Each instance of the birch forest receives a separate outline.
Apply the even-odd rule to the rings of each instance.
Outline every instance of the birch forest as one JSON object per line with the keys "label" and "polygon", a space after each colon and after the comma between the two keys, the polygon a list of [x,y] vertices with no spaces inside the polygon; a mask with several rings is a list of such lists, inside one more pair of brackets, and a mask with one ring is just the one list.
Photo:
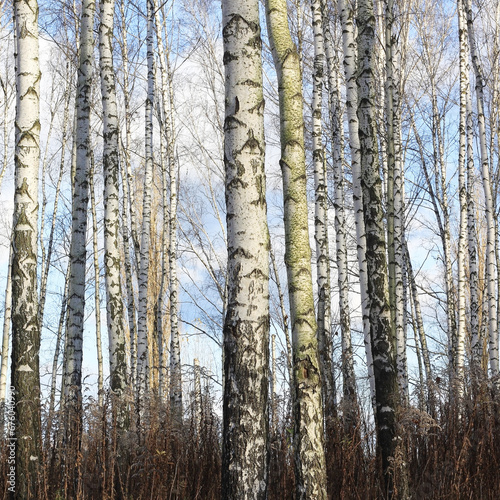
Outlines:
{"label": "birch forest", "polygon": [[0,0],[0,316],[3,327],[0,376],[0,499],[162,499],[175,500],[498,499],[500,494],[500,381],[499,360],[500,298],[500,3],[493,0]]}

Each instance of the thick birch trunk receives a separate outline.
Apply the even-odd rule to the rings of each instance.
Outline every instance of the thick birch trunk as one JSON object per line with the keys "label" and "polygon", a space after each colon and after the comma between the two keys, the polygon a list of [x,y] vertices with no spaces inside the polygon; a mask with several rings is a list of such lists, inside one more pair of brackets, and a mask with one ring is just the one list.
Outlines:
{"label": "thick birch trunk", "polygon": [[41,443],[39,359],[40,333],[38,318],[37,271],[38,187],[40,149],[40,118],[39,107],[40,79],[38,31],[38,5],[36,0],[16,0],[14,4],[16,75],[15,162],[15,187],[12,244],[12,368],[11,383],[15,390],[15,428],[14,432],[16,457],[15,488],[17,498],[37,498],[42,496],[42,462]]}
{"label": "thick birch trunk", "polygon": [[78,86],[76,104],[76,154],[73,184],[72,225],[70,257],[70,276],[68,298],[68,319],[64,358],[65,363],[64,374],[65,401],[66,405],[65,438],[71,447],[79,448],[79,433],[81,429],[82,407],[81,394],[83,347],[83,334],[85,310],[86,255],[87,214],[89,195],[88,175],[90,168],[90,105],[93,74],[93,23],[95,4],[94,0],[86,0],[82,8],[80,59],[78,73]]}
{"label": "thick birch trunk", "polygon": [[311,270],[311,250],[309,244],[304,138],[304,124],[302,108],[302,85],[298,52],[292,41],[288,25],[286,1],[280,0],[267,0],[266,5],[267,23],[274,63],[278,78],[280,112],[281,164],[283,183],[285,235],[286,252],[285,257],[287,268],[292,330],[294,384],[293,389],[295,475],[297,498],[326,499],[326,469],[323,445],[323,420],[321,383]]}
{"label": "thick birch trunk", "polygon": [[254,0],[223,0],[222,6],[225,76],[225,133],[224,160],[226,172],[226,191],[228,258],[228,294],[227,311],[224,324],[224,385],[223,418],[222,494],[224,500],[240,498],[267,499],[268,452],[269,332],[269,237],[266,215],[266,187],[264,165],[264,104],[262,82],[261,44],[258,2]]}
{"label": "thick birch trunk", "polygon": [[341,15],[344,61],[343,61],[347,85],[346,90],[346,104],[351,154],[352,184],[358,260],[363,327],[364,341],[371,397],[373,406],[375,406],[375,384],[370,336],[368,282],[366,255],[366,242],[365,225],[363,215],[363,204],[361,182],[359,125],[357,113],[358,92],[356,84],[356,69],[357,47],[354,35],[354,11],[345,0],[338,0],[338,4]]}
{"label": "thick birch trunk", "polygon": [[394,455],[396,427],[395,415],[397,400],[397,381],[394,356],[388,290],[385,235],[382,204],[382,184],[379,171],[375,101],[374,75],[373,71],[374,63],[375,31],[373,4],[368,0],[359,0],[357,19],[358,33],[358,111],[364,216],[367,245],[366,255],[368,275],[368,289],[370,300],[370,329],[375,378],[377,442],[382,461],[386,492],[391,497],[393,489],[393,481],[389,459]]}
{"label": "thick birch trunk", "polygon": [[[110,388],[117,397],[117,402],[127,387],[128,377],[126,345],[124,327],[124,316],[120,282],[119,221],[119,196],[118,121],[116,99],[115,78],[112,55],[112,43],[114,8],[114,0],[101,0],[100,9],[99,44],[101,88],[103,111],[103,135],[104,139],[103,162],[104,184],[104,215],[105,279],[107,302],[107,322],[109,341],[110,379]],[[121,414],[118,424],[124,425]]]}
{"label": "thick birch trunk", "polygon": [[154,36],[153,25],[153,8],[151,0],[147,0],[147,93],[145,105],[145,164],[143,198],[142,223],[138,283],[139,292],[137,330],[137,376],[139,407],[143,406],[145,397],[148,391],[148,368],[149,348],[148,341],[149,337],[148,330],[148,284],[150,243],[151,221],[151,194],[153,175],[153,117],[154,85],[154,65],[153,40]]}

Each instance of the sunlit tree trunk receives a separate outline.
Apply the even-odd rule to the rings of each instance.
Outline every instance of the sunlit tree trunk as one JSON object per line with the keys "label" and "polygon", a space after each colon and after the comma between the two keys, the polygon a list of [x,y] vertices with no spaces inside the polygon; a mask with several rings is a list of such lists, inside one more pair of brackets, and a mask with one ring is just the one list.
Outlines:
{"label": "sunlit tree trunk", "polygon": [[142,223],[138,283],[139,293],[137,331],[137,378],[139,401],[139,406],[144,405],[144,397],[148,391],[148,360],[149,356],[148,341],[148,284],[151,222],[151,194],[153,175],[153,116],[154,86],[155,82],[154,75],[154,55],[153,51],[154,33],[153,28],[154,24],[152,2],[148,0],[147,5],[147,93],[145,105],[145,163],[143,197]]}
{"label": "sunlit tree trunk", "polygon": [[465,293],[466,283],[465,268],[467,228],[467,198],[465,173],[466,155],[467,131],[466,123],[467,119],[467,97],[469,81],[468,47],[465,14],[463,8],[462,0],[458,0],[457,5],[460,48],[460,59],[459,63],[460,75],[460,98],[459,121],[458,187],[459,191],[459,203],[460,211],[457,268],[458,266],[458,299],[457,310],[458,320],[455,368],[455,382],[454,387],[457,396],[461,397],[463,392],[464,374],[466,323],[466,312]]}
{"label": "sunlit tree trunk", "polygon": [[[166,141],[167,163],[169,178],[170,197],[168,227],[169,234],[168,255],[169,274],[170,332],[170,402],[173,418],[179,423],[182,419],[183,408],[182,403],[182,372],[180,348],[180,331],[178,325],[178,311],[177,244],[178,166],[175,156],[175,131],[173,109],[174,111],[172,75],[170,67],[168,39],[163,40],[159,12],[154,0],[156,36],[158,41],[158,48],[161,80],[162,110],[161,116],[162,120],[161,128]],[[166,224],[164,230],[168,228]],[[165,51],[164,41],[166,45]]]}
{"label": "sunlit tree trunk", "polygon": [[374,48],[376,43],[373,5],[370,0],[361,0],[358,4],[357,22],[358,32],[358,110],[364,216],[367,246],[366,256],[368,275],[368,291],[370,299],[370,329],[375,379],[377,443],[381,458],[387,496],[392,496],[393,486],[393,478],[389,459],[394,455],[396,427],[395,415],[397,400],[397,381],[394,356],[388,289],[385,234],[382,201],[382,184],[379,171],[375,101],[374,72]]}
{"label": "sunlit tree trunk", "polygon": [[40,106],[39,102],[41,73],[39,63],[38,20],[38,5],[36,0],[15,0],[14,5],[16,83],[15,151],[15,186],[12,243],[12,363],[11,382],[15,390],[15,430],[16,446],[15,497],[22,499],[43,497],[42,481],[43,459],[41,451],[40,390],[39,365],[40,333],[38,318],[37,271],[38,187],[40,148]]}
{"label": "sunlit tree trunk", "polygon": [[331,302],[330,263],[328,229],[328,191],[326,171],[326,165],[322,140],[322,106],[325,54],[323,34],[321,0],[313,0],[311,4],[313,25],[314,49],[313,84],[312,117],[312,137],[315,197],[315,226],[316,260],[318,293],[317,332],[324,407],[324,416],[326,424],[326,431],[328,432],[335,410],[335,400],[332,363],[333,356],[331,334]]}
{"label": "sunlit tree trunk", "polygon": [[[115,77],[112,55],[112,44],[114,9],[114,0],[102,0],[100,7],[99,45],[100,61],[101,90],[103,109],[103,136],[104,140],[103,159],[104,187],[104,243],[105,253],[104,257],[107,306],[107,322],[109,342],[110,377],[110,387],[116,397],[117,402],[126,389],[128,381],[126,345],[124,327],[124,315],[120,281],[119,220],[119,172],[118,149],[118,121],[116,100]],[[122,415],[119,419],[118,425],[123,425]]]}
{"label": "sunlit tree trunk", "polygon": [[225,77],[225,140],[224,151],[227,220],[228,264],[228,298],[224,329],[224,356],[223,438],[222,459],[222,499],[227,500],[250,498],[263,500],[267,498],[268,453],[269,331],[269,237],[266,215],[266,187],[264,167],[264,101],[263,96],[260,28],[258,2],[254,0],[222,0]]}
{"label": "sunlit tree trunk", "polygon": [[281,153],[280,163],[283,181],[285,237],[285,261],[287,268],[292,331],[293,361],[293,402],[294,424],[295,481],[297,498],[326,499],[326,469],[323,445],[323,421],[321,383],[311,270],[311,251],[309,243],[304,140],[304,124],[302,108],[302,85],[299,58],[296,48],[292,41],[288,25],[286,1],[280,0],[267,0],[266,5],[267,23],[274,63],[277,72],[279,93]]}
{"label": "sunlit tree trunk", "polygon": [[466,11],[468,32],[471,57],[476,80],[475,84],[476,96],[477,116],[479,132],[479,144],[481,163],[481,168],[485,201],[486,229],[487,238],[486,247],[486,276],[488,319],[490,367],[492,375],[497,376],[499,372],[499,357],[498,334],[496,291],[497,286],[495,265],[496,261],[495,250],[496,242],[494,209],[489,168],[489,163],[487,147],[484,111],[484,100],[483,89],[485,85],[481,66],[476,46],[472,8],[470,0],[463,0]]}
{"label": "sunlit tree trunk", "polygon": [[9,246],[9,260],[5,292],[4,306],[4,310],[2,343],[1,358],[0,381],[0,432],[3,433],[4,425],[4,408],[7,391],[7,379],[8,359],[10,335],[10,330],[12,306],[12,245]]}
{"label": "sunlit tree trunk", "polygon": [[385,18],[385,38],[386,68],[385,108],[387,140],[387,212],[389,291],[391,306],[391,319],[395,335],[396,361],[401,401],[407,405],[409,400],[408,375],[406,353],[406,341],[404,325],[403,278],[402,274],[403,270],[403,232],[404,214],[402,168],[400,129],[400,114],[399,91],[400,85],[398,69],[399,65],[396,42],[393,25],[394,21],[394,0],[387,0]]}
{"label": "sunlit tree trunk", "polygon": [[330,119],[331,124],[333,159],[335,226],[337,273],[338,277],[340,321],[342,342],[342,365],[344,406],[344,421],[346,429],[351,433],[356,425],[357,417],[357,406],[356,385],[351,337],[351,327],[349,301],[349,287],[346,218],[345,211],[344,157],[343,144],[344,140],[343,119],[341,107],[339,64],[333,46],[332,37],[327,16],[326,5],[322,2],[324,41],[328,75]]}
{"label": "sunlit tree trunk", "polygon": [[344,0],[338,0],[339,10],[341,14],[344,61],[343,61],[346,80],[346,106],[351,154],[352,184],[358,260],[364,341],[371,395],[373,405],[375,400],[375,384],[373,366],[373,358],[371,349],[369,315],[368,278],[366,256],[366,242],[365,225],[363,215],[363,205],[361,181],[359,125],[357,112],[358,92],[356,84],[357,48],[354,32],[354,11],[349,3]]}
{"label": "sunlit tree trunk", "polygon": [[96,345],[98,368],[98,404],[102,407],[104,400],[104,388],[103,361],[101,331],[100,296],[100,271],[98,249],[98,231],[94,182],[95,171],[93,157],[91,153],[91,168],[89,174],[89,182],[92,222],[93,263],[94,271],[94,303],[95,307],[94,311],[95,317],[96,341]]}

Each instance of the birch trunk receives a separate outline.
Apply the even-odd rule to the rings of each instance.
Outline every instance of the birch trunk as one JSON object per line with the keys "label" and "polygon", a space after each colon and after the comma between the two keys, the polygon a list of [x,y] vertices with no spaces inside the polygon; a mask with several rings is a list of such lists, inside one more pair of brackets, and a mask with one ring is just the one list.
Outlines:
{"label": "birch trunk", "polygon": [[172,74],[170,69],[168,39],[164,39],[167,47],[165,52],[158,7],[156,7],[157,0],[154,0],[155,22],[160,65],[162,103],[162,128],[167,144],[167,158],[169,177],[170,198],[168,227],[169,233],[169,244],[168,248],[170,317],[170,402],[173,419],[177,422],[182,421],[182,371],[180,349],[180,333],[178,325],[178,293],[177,270],[177,207],[178,167],[175,157],[175,131],[173,111],[174,107],[173,96]]}
{"label": "birch trunk", "polygon": [[397,400],[397,381],[394,356],[388,290],[385,234],[382,205],[382,184],[379,169],[375,101],[374,75],[373,70],[375,61],[374,48],[376,43],[373,4],[368,0],[359,0],[357,17],[358,35],[358,109],[364,217],[367,243],[366,255],[368,275],[368,289],[370,300],[370,330],[375,377],[377,445],[381,456],[386,493],[390,498],[393,492],[393,478],[389,459],[394,455],[396,427],[395,415]]}
{"label": "birch trunk", "polygon": [[[52,365],[51,382],[49,405],[46,428],[46,447],[49,447],[51,438],[53,421],[54,419],[56,399],[57,381],[57,374],[62,341],[65,321],[67,318],[67,306],[69,287],[70,265],[68,264],[65,275],[65,283],[57,332],[56,343]],[[61,405],[62,407],[64,398],[61,394]]]}
{"label": "birch trunk", "polygon": [[476,376],[482,368],[483,347],[481,341],[479,303],[479,276],[477,252],[476,212],[474,200],[475,185],[474,184],[475,175],[474,156],[474,138],[472,108],[470,86],[468,85],[466,108],[467,148],[467,238],[469,265],[470,310],[471,348],[471,362]]}
{"label": "birch trunk", "polygon": [[372,405],[375,406],[375,384],[370,335],[369,312],[368,280],[366,254],[366,237],[363,213],[363,203],[361,183],[361,169],[359,127],[357,112],[358,92],[356,84],[357,46],[354,36],[354,13],[350,3],[347,4],[345,0],[338,0],[338,5],[341,13],[344,62],[344,68],[346,79],[346,104],[351,154],[352,184],[358,260],[363,328],[365,350]]}
{"label": "birch trunk", "polygon": [[[104,217],[105,279],[107,303],[107,322],[109,341],[110,379],[110,387],[118,402],[127,387],[128,381],[126,345],[124,327],[124,316],[120,282],[119,221],[119,171],[118,148],[118,121],[116,100],[115,77],[112,55],[112,45],[114,10],[114,0],[102,0],[100,8],[99,44],[101,89],[103,109],[103,136],[104,140],[103,159],[104,187]],[[118,424],[124,425],[121,414]]]}
{"label": "birch trunk", "polygon": [[389,275],[389,293],[391,305],[391,318],[394,330],[396,353],[396,361],[401,401],[404,405],[409,405],[408,375],[406,353],[406,342],[404,324],[403,282],[403,260],[402,247],[404,214],[403,201],[403,189],[401,157],[399,88],[400,84],[398,77],[397,47],[393,31],[394,15],[394,0],[387,0],[386,5],[385,25],[386,81],[385,95],[386,105],[387,157],[387,202],[388,208],[387,220]]}
{"label": "birch trunk", "polygon": [[[345,214],[344,173],[343,168],[344,160],[343,147],[344,135],[340,93],[338,60],[335,56],[328,19],[323,17],[323,28],[328,76],[330,117],[332,132],[333,157],[334,195],[336,246],[336,256],[339,292],[340,321],[342,342],[342,364],[344,407],[344,422],[346,431],[352,434],[357,422],[357,408],[356,385],[351,337],[351,327],[349,305],[349,287],[347,241],[346,220]],[[322,1],[322,12],[326,13],[326,7]]]}
{"label": "birch trunk", "polygon": [[496,239],[495,230],[494,209],[490,177],[485,125],[483,89],[485,85],[475,39],[472,8],[470,0],[462,0],[466,11],[468,32],[471,58],[476,80],[475,84],[477,113],[482,177],[485,200],[485,210],[487,231],[486,254],[486,277],[488,312],[489,351],[491,374],[496,377],[499,372],[499,355],[496,292],[496,274],[495,265],[496,261],[495,250]]}
{"label": "birch trunk", "polygon": [[328,229],[328,206],[327,202],[328,192],[326,169],[322,139],[322,106],[325,54],[323,34],[321,0],[311,0],[314,46],[313,89],[312,112],[312,133],[315,200],[315,234],[318,295],[317,332],[321,378],[324,407],[324,415],[327,433],[330,434],[329,429],[335,410],[335,401],[332,362],[333,358],[331,332],[331,304],[330,263]]}
{"label": "birch trunk", "polygon": [[287,267],[289,296],[292,325],[293,369],[294,382],[293,389],[294,441],[296,496],[302,498],[326,499],[326,469],[323,445],[323,418],[320,369],[318,355],[318,346],[311,271],[311,250],[309,244],[304,138],[304,124],[302,108],[302,88],[299,55],[292,41],[288,25],[286,1],[280,0],[267,0],[266,5],[266,17],[271,48],[278,79],[280,114],[281,157],[280,163],[283,181],[285,240],[286,249],[285,260]]}
{"label": "birch trunk", "polygon": [[138,283],[139,293],[137,331],[137,378],[139,401],[138,403],[140,407],[144,405],[144,398],[147,394],[149,385],[148,380],[148,359],[149,355],[148,342],[149,337],[148,330],[148,284],[151,220],[151,193],[153,177],[153,112],[154,90],[154,66],[153,39],[154,35],[153,26],[153,9],[152,2],[147,0],[147,93],[145,105],[145,164],[143,198],[142,223]]}
{"label": "birch trunk", "polygon": [[38,319],[37,273],[38,183],[40,152],[40,113],[39,109],[40,79],[38,29],[38,5],[36,0],[15,0],[14,5],[16,85],[15,150],[15,187],[12,244],[12,368],[11,382],[15,390],[15,429],[10,429],[16,439],[15,489],[17,498],[37,498],[42,496],[42,467],[40,407],[39,351],[40,347],[40,331]]}
{"label": "birch trunk", "polygon": [[12,245],[10,245],[9,252],[9,258],[8,271],[5,291],[4,312],[1,358],[0,381],[0,421],[1,423],[0,430],[3,436],[4,422],[4,411],[6,395],[8,360],[10,332],[12,305]]}
{"label": "birch trunk", "polygon": [[228,258],[228,298],[224,329],[224,354],[223,444],[222,465],[222,499],[250,498],[264,500],[267,496],[268,457],[269,327],[269,237],[266,215],[266,197],[264,162],[264,101],[263,96],[260,29],[258,1],[222,0],[222,16],[224,47],[225,85],[224,160],[226,172],[226,191]]}
{"label": "birch trunk", "polygon": [[96,340],[96,344],[98,367],[98,402],[100,407],[102,407],[104,400],[103,356],[102,352],[101,329],[100,298],[100,271],[98,251],[98,234],[96,206],[94,187],[94,176],[95,172],[94,165],[93,156],[91,153],[91,168],[89,177],[90,199],[91,204],[92,224],[93,257],[94,277],[94,293]]}
{"label": "birch trunk", "polygon": [[467,197],[465,176],[467,130],[467,98],[469,78],[468,50],[466,24],[462,1],[458,0],[457,5],[460,52],[459,68],[460,72],[460,99],[459,122],[459,149],[458,162],[459,202],[460,210],[457,272],[458,278],[458,309],[457,348],[455,370],[455,386],[456,394],[460,399],[463,393],[465,350],[466,322],[466,311],[465,294],[466,282],[465,269],[467,226]]}
{"label": "birch trunk", "polygon": [[[68,298],[68,321],[64,355],[65,423],[65,439],[71,451],[79,449],[82,413],[82,395],[81,388],[82,380],[83,334],[85,311],[86,253],[87,215],[89,196],[88,178],[90,167],[90,128],[91,90],[93,75],[93,23],[95,4],[94,0],[86,0],[82,8],[80,59],[78,71],[78,86],[76,104],[76,153],[73,183],[72,225],[70,256],[70,274]],[[77,476],[74,476],[70,487],[76,486]],[[68,466],[72,472],[75,464],[68,462]]]}

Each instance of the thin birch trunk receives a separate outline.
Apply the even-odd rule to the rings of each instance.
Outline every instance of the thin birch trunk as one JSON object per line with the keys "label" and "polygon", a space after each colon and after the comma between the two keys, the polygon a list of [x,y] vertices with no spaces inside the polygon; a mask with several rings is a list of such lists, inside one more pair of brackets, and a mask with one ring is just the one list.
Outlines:
{"label": "thin birch trunk", "polygon": [[[107,321],[109,341],[110,381],[110,387],[118,402],[127,387],[128,381],[127,358],[124,325],[124,316],[120,282],[119,219],[119,196],[118,121],[116,99],[115,77],[112,54],[112,42],[114,11],[114,0],[102,0],[100,7],[99,43],[101,88],[103,111],[103,135],[104,139],[103,160],[104,186],[104,216],[105,278],[107,302]],[[124,416],[120,411],[118,426],[124,425]]]}
{"label": "thin birch trunk", "polygon": [[156,35],[158,42],[161,82],[162,106],[162,128],[167,144],[167,157],[170,183],[169,228],[169,244],[168,248],[169,258],[170,342],[170,401],[172,414],[175,421],[180,422],[182,418],[182,371],[180,349],[180,333],[178,325],[178,293],[177,270],[177,210],[178,166],[175,157],[175,131],[173,110],[174,106],[173,97],[172,74],[170,69],[168,39],[164,39],[168,49],[165,51],[159,15],[159,10],[156,6],[157,0],[154,0]]}
{"label": "thin birch trunk", "polygon": [[486,250],[486,275],[488,314],[489,348],[490,365],[492,376],[497,376],[499,372],[499,356],[496,290],[497,286],[495,265],[496,261],[495,251],[496,241],[493,198],[490,177],[486,137],[484,109],[484,96],[483,89],[485,85],[475,39],[472,8],[470,0],[462,0],[466,11],[469,42],[471,57],[476,80],[475,84],[480,153],[484,195],[485,199],[486,231],[487,235]]}
{"label": "thin birch trunk", "polygon": [[93,155],[91,152],[91,167],[89,175],[90,200],[91,204],[92,222],[93,261],[94,273],[94,287],[95,291],[94,295],[95,313],[96,344],[98,367],[98,403],[101,408],[104,401],[103,355],[102,351],[101,328],[100,299],[100,271],[98,249],[98,230],[97,223],[96,204],[94,186],[94,178],[95,172]]}
{"label": "thin birch trunk", "polygon": [[459,68],[460,72],[460,99],[459,122],[459,146],[458,165],[459,199],[460,213],[457,267],[458,283],[458,306],[457,311],[458,317],[457,340],[455,371],[455,386],[456,394],[460,399],[463,393],[465,352],[466,320],[466,311],[465,294],[466,282],[465,269],[467,226],[467,197],[465,173],[467,132],[467,109],[466,109],[469,78],[468,49],[465,14],[463,8],[462,0],[458,0],[457,5],[460,52]]}
{"label": "thin birch trunk", "polygon": [[10,328],[12,308],[12,244],[9,247],[9,258],[8,271],[5,290],[4,311],[3,331],[2,340],[1,362],[0,377],[0,420],[1,424],[0,429],[1,435],[3,435],[4,423],[4,411],[6,396],[7,375],[10,332]]}
{"label": "thin birch trunk", "polygon": [[166,387],[167,377],[167,371],[165,351],[164,347],[167,330],[163,320],[165,305],[168,301],[166,298],[166,290],[168,289],[169,269],[169,224],[170,220],[169,215],[168,182],[168,173],[166,165],[165,151],[162,143],[160,148],[162,183],[163,228],[162,233],[162,257],[160,290],[158,300],[158,317],[157,321],[158,327],[159,370],[159,393],[160,399],[163,399],[163,394]]}
{"label": "thin birch trunk", "polygon": [[412,308],[415,325],[419,338],[421,346],[428,392],[427,397],[428,412],[433,416],[435,416],[435,405],[434,390],[433,375],[424,327],[423,320],[417,286],[410,257],[407,247],[405,243],[405,251],[407,271],[408,277],[410,284]]}
{"label": "thin birch trunk", "polygon": [[331,434],[331,426],[335,411],[335,402],[333,372],[333,358],[331,332],[331,288],[329,244],[328,231],[328,191],[324,150],[322,142],[322,107],[325,54],[323,34],[321,0],[312,0],[311,4],[314,45],[313,88],[312,111],[312,135],[315,199],[315,224],[316,260],[318,293],[317,328],[318,348],[324,409],[324,415],[327,435]]}
{"label": "thin birch trunk", "polygon": [[38,186],[40,151],[40,80],[38,26],[38,5],[36,0],[14,0],[16,85],[15,150],[15,186],[12,243],[12,367],[11,382],[15,390],[15,429],[11,429],[16,439],[15,489],[17,498],[40,498],[43,491],[42,483],[43,457],[41,450],[40,390],[39,364],[40,332],[38,318],[37,269],[38,213]]}
{"label": "thin birch trunk", "polygon": [[[344,159],[343,144],[344,140],[343,119],[341,108],[340,86],[339,82],[340,76],[338,60],[334,52],[332,38],[327,18],[323,17],[323,28],[328,76],[330,117],[332,136],[333,156],[334,195],[336,247],[336,255],[339,295],[340,320],[342,343],[342,365],[344,406],[344,423],[347,432],[352,433],[357,423],[357,408],[356,385],[351,337],[351,328],[349,304],[349,287],[347,241],[344,184]],[[323,2],[322,7],[323,15],[325,15],[326,7]]]}
{"label": "thin birch trunk", "polygon": [[[56,395],[57,385],[57,371],[60,353],[65,321],[68,312],[67,307],[69,289],[70,265],[68,263],[65,275],[65,283],[58,325],[55,350],[52,364],[51,383],[48,414],[46,428],[46,447],[50,447],[50,441],[52,437],[52,428],[55,412]],[[64,406],[63,401],[64,399],[61,393],[61,407]]]}
{"label": "thin birch trunk", "polygon": [[285,261],[287,268],[289,296],[292,324],[293,370],[294,381],[293,390],[295,479],[296,498],[301,499],[306,498],[327,499],[326,468],[323,444],[323,419],[320,369],[318,355],[318,346],[311,271],[311,251],[309,243],[304,140],[304,124],[302,106],[302,85],[299,58],[296,48],[292,41],[288,25],[286,1],[282,0],[267,0],[266,5],[267,24],[272,53],[278,79],[280,113],[281,165],[283,184],[285,239],[286,250]]}
{"label": "thin birch trunk", "polygon": [[386,62],[385,67],[386,81],[385,96],[387,141],[387,224],[388,246],[389,293],[391,305],[391,319],[394,331],[398,380],[401,400],[404,405],[409,405],[408,375],[406,353],[406,341],[403,320],[404,313],[402,268],[403,266],[402,245],[404,215],[400,132],[400,114],[399,91],[400,83],[398,75],[397,47],[393,31],[394,15],[394,0],[387,0],[386,4],[385,27],[385,44]]}
{"label": "thin birch trunk", "polygon": [[368,290],[370,297],[370,329],[375,378],[377,443],[382,463],[386,494],[391,498],[393,491],[393,475],[389,459],[394,456],[396,430],[397,380],[394,357],[387,275],[385,233],[382,204],[382,183],[379,170],[375,100],[374,69],[375,28],[373,6],[370,0],[359,0],[357,17],[358,35],[358,109],[363,201],[367,246],[366,256],[368,275]]}
{"label": "thin birch trunk", "polygon": [[358,93],[356,84],[357,46],[354,34],[354,11],[346,0],[338,0],[339,11],[341,12],[343,47],[344,59],[343,63],[346,79],[346,107],[347,113],[351,154],[352,184],[358,260],[363,328],[365,351],[372,404],[375,408],[375,384],[372,352],[371,348],[369,314],[368,280],[366,254],[366,237],[363,213],[363,201],[361,183],[361,169],[359,127],[357,111]]}
{"label": "thin birch trunk", "polygon": [[289,333],[290,331],[289,322],[289,318],[286,310],[284,297],[278,272],[274,252],[271,246],[270,251],[270,258],[275,282],[277,287],[282,321],[282,326],[285,338],[287,366],[290,388],[292,393],[293,375],[292,346]]}
{"label": "thin birch trunk", "polygon": [[264,102],[263,93],[259,9],[258,0],[223,0],[222,7],[225,77],[224,159],[226,174],[226,211],[228,254],[228,294],[227,309],[224,325],[224,379],[222,469],[222,500],[230,500],[238,498],[267,499],[268,452],[269,332],[269,236],[266,214],[266,187],[264,164]]}
{"label": "thin birch trunk", "polygon": [[[68,83],[68,87],[65,92],[65,104],[62,127],[63,129],[61,141],[61,155],[58,180],[57,181],[50,231],[46,257],[42,263],[41,274],[42,275],[40,287],[39,316],[40,328],[43,329],[43,320],[45,307],[47,283],[51,264],[54,245],[54,237],[56,226],[60,192],[64,172],[65,160],[65,153],[67,142],[67,130],[69,119],[69,106],[71,98],[70,83]],[[66,69],[66,73],[69,74],[69,63]],[[42,244],[43,255],[45,256],[45,252]]]}

